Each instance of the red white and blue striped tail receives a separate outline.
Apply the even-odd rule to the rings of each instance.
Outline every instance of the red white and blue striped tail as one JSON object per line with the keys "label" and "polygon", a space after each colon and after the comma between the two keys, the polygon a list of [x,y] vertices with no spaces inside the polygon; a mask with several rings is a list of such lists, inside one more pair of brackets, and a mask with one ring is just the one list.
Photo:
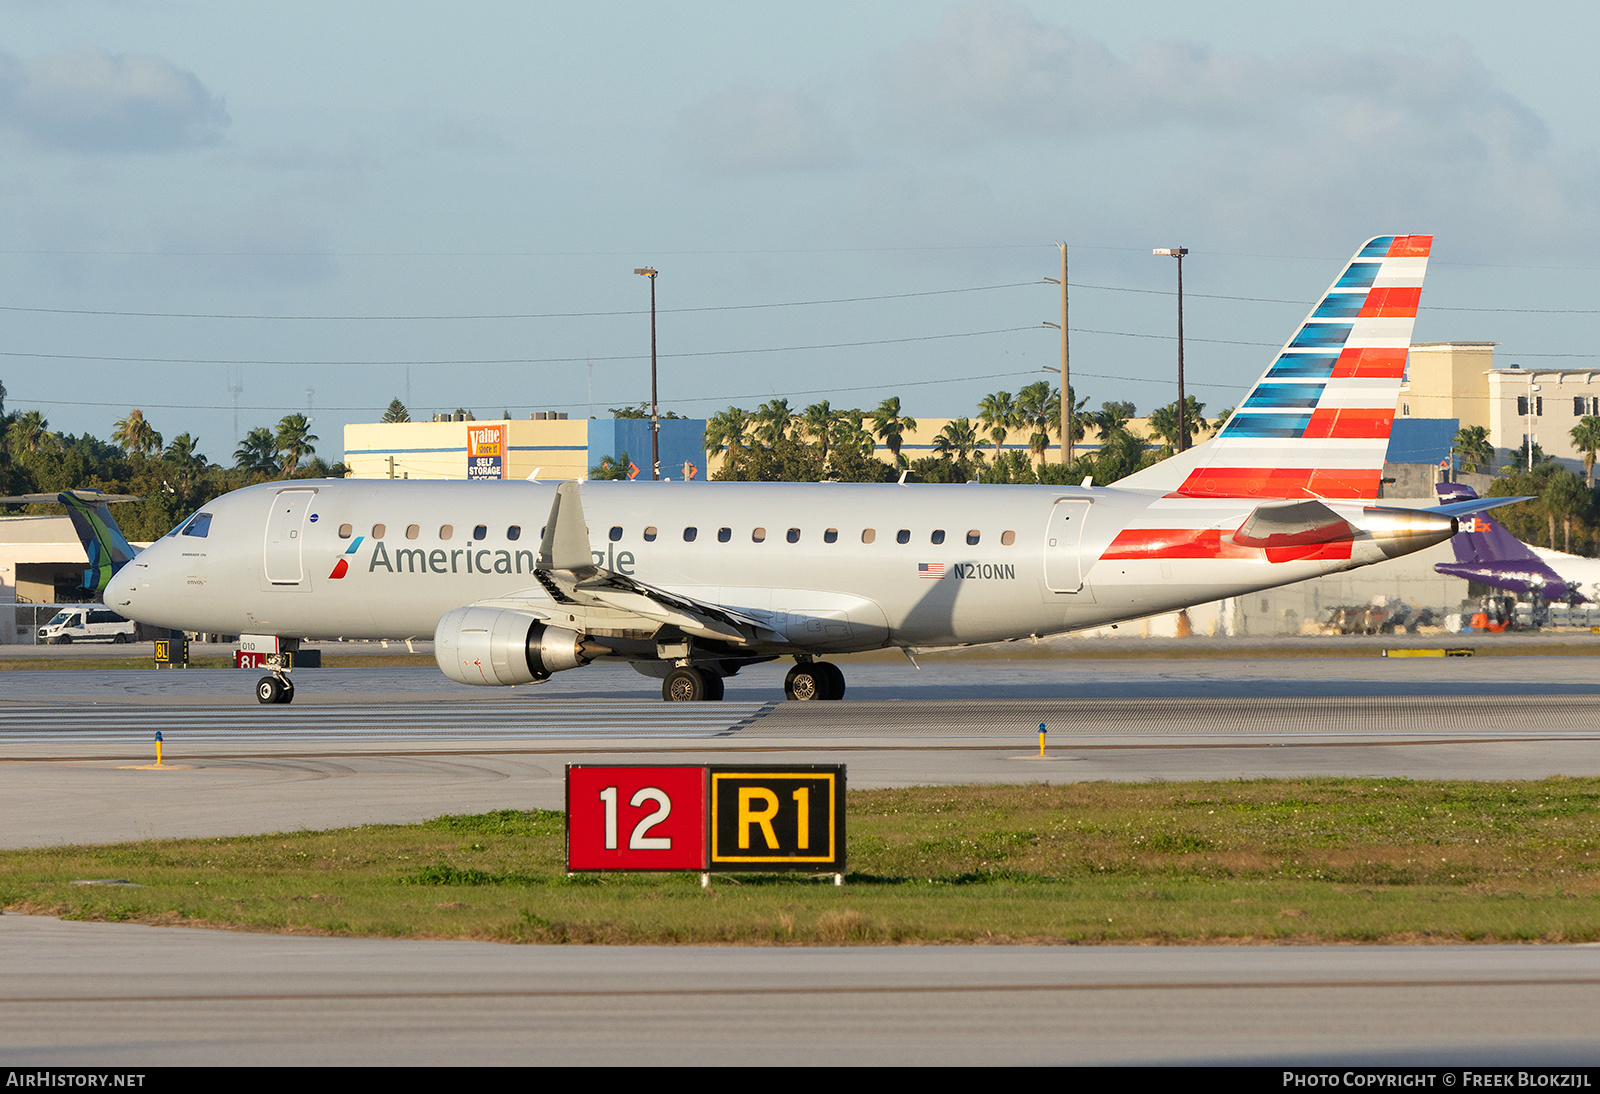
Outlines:
{"label": "red white and blue striped tail", "polygon": [[1187,497],[1370,499],[1377,497],[1398,394],[1404,373],[1432,236],[1379,236],[1364,244],[1217,435],[1208,442],[1118,482],[1118,488],[1156,490]]}

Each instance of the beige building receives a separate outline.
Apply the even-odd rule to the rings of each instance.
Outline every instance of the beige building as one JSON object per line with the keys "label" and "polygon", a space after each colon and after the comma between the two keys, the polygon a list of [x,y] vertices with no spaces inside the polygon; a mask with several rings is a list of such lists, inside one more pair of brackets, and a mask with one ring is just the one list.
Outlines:
{"label": "beige building", "polygon": [[[345,462],[352,478],[525,479],[535,474],[542,480],[583,480],[603,458],[625,455],[644,478],[649,479],[652,448],[649,419],[572,419],[544,415],[528,420],[460,421],[349,424],[344,428]],[[677,480],[706,477],[703,419],[662,419],[659,440],[662,477]]]}
{"label": "beige building", "polygon": [[33,615],[16,609],[18,605],[49,604],[58,601],[57,586],[70,590],[80,584],[88,560],[69,517],[62,515],[22,515],[0,517],[0,643],[29,642]]}
{"label": "beige building", "polygon": [[[344,429],[345,463],[353,478],[467,479],[470,459],[500,459],[494,478],[526,478],[539,468],[541,478],[560,479],[586,478],[588,471],[588,420],[548,420],[460,421],[350,424]],[[495,449],[490,457],[477,454],[503,443],[504,450]],[[469,433],[479,434],[469,456]]]}
{"label": "beige building", "polygon": [[1506,455],[1521,449],[1529,430],[1542,451],[1575,470],[1580,469],[1583,457],[1572,442],[1571,431],[1584,416],[1600,414],[1600,368],[1495,366],[1493,342],[1414,343],[1410,351],[1406,378],[1398,399],[1397,418],[1459,419],[1460,428],[1483,427],[1488,431],[1490,442],[1497,450],[1497,468]]}
{"label": "beige building", "polygon": [[1458,419],[1460,428],[1490,425],[1487,373],[1494,368],[1494,347],[1498,344],[1491,342],[1413,343],[1408,357],[1406,379],[1401,387],[1396,412],[1398,417],[1437,419]]}
{"label": "beige building", "polygon": [[1522,368],[1512,367],[1487,372],[1488,429],[1496,449],[1520,450],[1529,432],[1545,454],[1563,461],[1572,470],[1580,470],[1583,456],[1573,442],[1571,431],[1583,417],[1600,414],[1600,368]]}

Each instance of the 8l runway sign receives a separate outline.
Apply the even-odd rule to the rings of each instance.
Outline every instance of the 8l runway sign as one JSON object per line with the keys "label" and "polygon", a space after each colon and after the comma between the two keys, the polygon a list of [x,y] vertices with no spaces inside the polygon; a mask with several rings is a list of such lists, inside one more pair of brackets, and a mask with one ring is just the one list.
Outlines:
{"label": "8l runway sign", "polygon": [[845,861],[845,767],[841,765],[642,766],[567,765],[567,870],[632,870],[636,871],[737,869],[759,871],[802,870],[843,874]]}

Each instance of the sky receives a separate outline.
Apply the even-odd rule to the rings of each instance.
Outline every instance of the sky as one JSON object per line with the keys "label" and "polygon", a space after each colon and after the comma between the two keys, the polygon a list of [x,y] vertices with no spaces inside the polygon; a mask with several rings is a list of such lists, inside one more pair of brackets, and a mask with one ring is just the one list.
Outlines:
{"label": "sky", "polygon": [[596,415],[649,398],[649,285],[633,269],[656,267],[662,407],[696,417],[775,398],[869,408],[897,394],[910,416],[970,416],[985,393],[1016,390],[1058,367],[1057,241],[1069,244],[1073,382],[1080,398],[1133,401],[1141,412],[1175,398],[1175,264],[1151,248],[1184,245],[1186,381],[1211,412],[1234,405],[1360,243],[1379,234],[1436,235],[1415,340],[1498,341],[1501,364],[1595,366],[1600,260],[1600,157],[1590,107],[1600,96],[1591,50],[1600,15],[1580,3],[1208,3],[905,2],[851,3],[276,3],[0,0],[0,362],[8,410],[41,408],[55,430],[103,437],[136,406],[167,439],[188,431],[212,460],[230,463],[238,435],[308,407],[321,456],[340,457],[344,424],[375,420],[396,396],[420,419],[463,406],[482,418],[544,410]]}

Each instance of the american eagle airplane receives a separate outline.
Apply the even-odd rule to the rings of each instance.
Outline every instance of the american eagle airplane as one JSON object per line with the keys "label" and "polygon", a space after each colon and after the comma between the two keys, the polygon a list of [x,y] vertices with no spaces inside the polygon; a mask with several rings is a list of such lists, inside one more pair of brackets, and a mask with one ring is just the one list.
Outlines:
{"label": "american eagle airplane", "polygon": [[303,636],[394,638],[433,636],[439,667],[452,680],[475,685],[526,685],[598,660],[623,660],[661,680],[665,700],[720,700],[724,679],[750,664],[792,656],[784,692],[792,699],[839,699],[846,684],[828,654],[991,643],[1070,632],[1260,590],[1401,556],[1454,536],[1458,515],[1506,502],[1493,498],[1416,511],[1374,505],[1430,246],[1429,236],[1383,236],[1364,243],[1215,439],[1107,487],[959,485],[350,480],[298,480],[253,486],[217,499],[117,570],[103,589],[105,604],[140,623],[228,634],[277,653],[257,688],[261,703],[291,701],[286,652]]}

